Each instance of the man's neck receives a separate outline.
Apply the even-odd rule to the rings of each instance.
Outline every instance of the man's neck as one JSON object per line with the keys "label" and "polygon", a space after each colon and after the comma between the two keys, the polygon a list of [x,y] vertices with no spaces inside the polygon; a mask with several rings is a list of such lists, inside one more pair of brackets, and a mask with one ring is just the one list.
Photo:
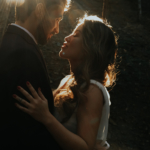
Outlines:
{"label": "man's neck", "polygon": [[35,35],[36,32],[35,31],[36,28],[35,27],[33,28],[30,23],[29,25],[28,22],[25,21],[23,24],[21,21],[16,21],[15,24],[20,26],[24,28],[30,32],[34,37],[35,38],[36,38]]}
{"label": "man's neck", "polygon": [[16,22],[14,23],[11,24],[14,25],[20,28],[29,34],[29,36],[33,39],[36,44],[38,44],[36,39],[34,35],[33,36],[33,32],[30,31],[34,31],[29,29],[31,28],[28,28],[24,23]]}

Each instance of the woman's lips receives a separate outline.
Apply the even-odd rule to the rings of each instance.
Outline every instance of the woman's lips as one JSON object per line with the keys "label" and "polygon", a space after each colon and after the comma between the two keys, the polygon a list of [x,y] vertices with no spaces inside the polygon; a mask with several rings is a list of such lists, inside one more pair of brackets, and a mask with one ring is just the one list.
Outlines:
{"label": "woman's lips", "polygon": [[68,47],[67,43],[63,43],[62,48]]}
{"label": "woman's lips", "polygon": [[48,39],[52,39],[51,38],[53,35],[54,34],[49,34],[48,37]]}

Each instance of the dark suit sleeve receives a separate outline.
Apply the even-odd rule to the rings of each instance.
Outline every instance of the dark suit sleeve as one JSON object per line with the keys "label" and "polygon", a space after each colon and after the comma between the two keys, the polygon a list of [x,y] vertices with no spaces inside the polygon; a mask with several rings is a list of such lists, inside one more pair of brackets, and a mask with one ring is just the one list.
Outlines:
{"label": "dark suit sleeve", "polygon": [[23,97],[19,91],[17,90],[17,86],[21,86],[26,89],[29,93],[28,87],[27,89],[26,82],[29,81],[37,91],[38,87],[41,87],[43,93],[47,99],[48,99],[49,103],[53,104],[53,98],[50,86],[49,80],[45,71],[43,65],[41,61],[33,50],[24,50],[26,49],[20,50],[21,49],[17,50],[16,50],[9,55],[3,63],[2,67],[1,68],[1,78],[3,79],[1,83],[1,85],[4,87],[0,90],[3,91],[2,94],[3,95],[10,98],[6,101],[9,101],[10,104],[13,104],[15,100],[13,99],[12,98],[12,94],[17,94]]}
{"label": "dark suit sleeve", "polygon": [[[14,104],[15,104],[16,100],[12,98],[12,94],[16,94],[25,99],[25,97],[17,90],[17,86],[21,86],[30,93],[26,85],[26,81],[28,81],[32,84],[36,91],[40,86],[41,88],[43,93],[48,100],[49,104],[49,109],[52,110],[53,108],[53,98],[48,79],[42,63],[38,57],[38,56],[33,50],[19,49],[18,49],[9,54],[2,62],[1,60],[0,69],[0,76],[1,80],[0,91],[1,95],[0,104],[0,112],[1,118],[0,131],[1,136],[3,136],[3,142],[10,141],[8,142],[17,143],[14,145],[35,145],[35,142],[38,147],[38,140],[42,142],[43,140],[43,145],[49,144],[48,142],[51,138],[50,134],[43,125],[35,120],[27,114],[18,109]],[[43,135],[43,137],[40,136]]]}

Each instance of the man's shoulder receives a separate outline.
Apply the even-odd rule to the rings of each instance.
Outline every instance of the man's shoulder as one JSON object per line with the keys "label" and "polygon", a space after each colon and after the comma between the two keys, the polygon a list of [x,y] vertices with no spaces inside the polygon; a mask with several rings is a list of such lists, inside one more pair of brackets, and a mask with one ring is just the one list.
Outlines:
{"label": "man's shoulder", "polygon": [[13,62],[12,63],[18,62],[17,61],[21,63],[29,63],[34,61],[35,62],[39,62],[41,58],[40,57],[40,53],[37,51],[39,51],[38,46],[27,42],[24,38],[16,34],[8,33],[6,33],[3,38],[0,48],[0,63],[2,64],[9,63]]}
{"label": "man's shoulder", "polygon": [[35,46],[35,45],[28,43],[21,37],[14,34],[7,34],[9,35],[5,35],[1,44],[0,49],[0,54],[2,58],[7,57],[15,55],[18,56],[24,56],[22,57],[29,56],[38,55],[38,47]]}
{"label": "man's shoulder", "polygon": [[1,47],[3,49],[9,49],[7,48],[16,49],[23,49],[21,48],[28,49],[37,49],[37,48],[36,46],[32,44],[27,42],[24,38],[18,35],[14,34],[5,34],[2,40]]}

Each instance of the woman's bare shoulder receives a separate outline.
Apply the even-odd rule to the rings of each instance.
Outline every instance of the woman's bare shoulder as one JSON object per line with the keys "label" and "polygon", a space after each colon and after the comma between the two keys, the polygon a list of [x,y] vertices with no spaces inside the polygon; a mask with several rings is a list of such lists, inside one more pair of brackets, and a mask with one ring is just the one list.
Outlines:
{"label": "woman's bare shoulder", "polygon": [[104,99],[102,90],[97,86],[94,84],[90,84],[89,88],[88,89],[84,94],[85,94],[85,99],[82,99],[84,100],[80,103],[79,108],[77,114],[78,116],[78,114],[80,115],[83,110],[86,110],[82,108],[90,108],[90,110],[96,110],[94,111],[98,110],[98,112],[101,107],[102,107]]}
{"label": "woman's bare shoulder", "polygon": [[87,143],[93,147],[95,143],[96,138],[99,126],[101,117],[102,116],[103,98],[103,94],[100,88],[97,86],[91,83],[88,89],[85,93],[85,99],[79,105],[76,116],[77,120],[77,134],[83,138],[86,142]]}
{"label": "woman's bare shoulder", "polygon": [[91,83],[88,89],[85,93],[85,97],[86,96],[89,103],[100,102],[98,101],[103,100],[103,93],[101,89],[96,85],[92,83]]}

